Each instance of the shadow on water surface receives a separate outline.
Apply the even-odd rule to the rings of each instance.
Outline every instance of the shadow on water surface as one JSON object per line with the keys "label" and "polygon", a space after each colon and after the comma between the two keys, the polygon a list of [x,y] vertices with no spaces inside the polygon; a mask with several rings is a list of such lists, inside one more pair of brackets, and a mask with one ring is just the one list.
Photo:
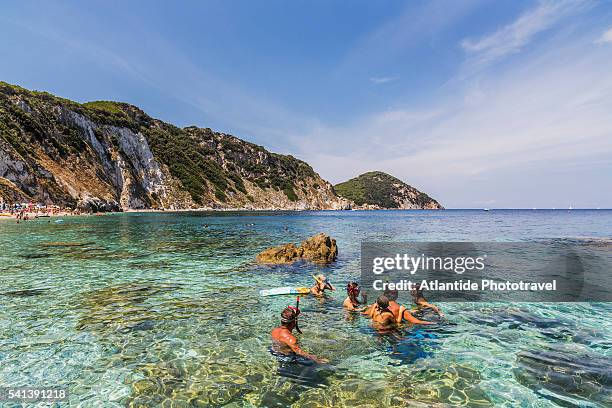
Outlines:
{"label": "shadow on water surface", "polygon": [[295,354],[287,355],[274,351],[271,347],[268,350],[278,363],[278,375],[304,387],[322,387],[328,385],[328,378],[333,372],[332,366],[325,364],[319,364],[307,358]]}

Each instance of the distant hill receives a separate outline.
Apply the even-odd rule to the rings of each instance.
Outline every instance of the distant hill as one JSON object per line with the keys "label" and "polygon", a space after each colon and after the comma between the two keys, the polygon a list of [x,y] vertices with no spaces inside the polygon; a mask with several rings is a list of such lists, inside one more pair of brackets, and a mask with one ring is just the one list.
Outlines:
{"label": "distant hill", "polygon": [[31,202],[81,208],[94,211],[138,209],[243,208],[252,209],[341,209],[349,206],[349,202],[336,195],[330,183],[324,180],[306,163],[291,156],[272,153],[262,147],[227,134],[204,128],[190,127],[180,128],[151,117],[136,106],[118,102],[100,101],[80,104],[45,92],[32,91],[0,81],[0,198],[10,203]]}
{"label": "distant hill", "polygon": [[397,178],[383,172],[377,171],[368,172],[342,183],[335,185],[334,189],[339,196],[352,201],[357,205],[357,208],[374,209],[443,209],[443,207],[435,200],[424,193],[405,183]]}

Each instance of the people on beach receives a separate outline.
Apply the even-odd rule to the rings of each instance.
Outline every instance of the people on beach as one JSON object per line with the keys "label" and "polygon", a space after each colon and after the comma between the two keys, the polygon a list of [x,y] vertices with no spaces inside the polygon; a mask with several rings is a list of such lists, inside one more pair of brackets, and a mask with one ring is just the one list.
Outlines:
{"label": "people on beach", "polygon": [[80,215],[82,212],[77,209],[64,208],[56,205],[47,205],[31,203],[2,203],[0,200],[0,218],[13,218],[18,224],[22,221],[34,220],[51,217],[57,215]]}
{"label": "people on beach", "polygon": [[328,363],[327,359],[317,357],[316,355],[310,354],[301,349],[296,338],[292,332],[296,327],[300,311],[297,307],[287,306],[281,314],[281,324],[272,330],[271,335],[273,342],[273,346],[274,351],[286,355],[295,354],[309,359],[319,363]]}
{"label": "people on beach", "polygon": [[[349,282],[346,287],[347,293],[347,298],[344,300],[343,305],[344,308],[350,311],[363,311],[367,302],[367,295],[362,291],[357,282]],[[359,298],[361,293],[361,301]]]}
{"label": "people on beach", "polygon": [[336,289],[322,273],[312,277],[315,279],[315,284],[310,289],[310,293],[316,296],[323,296],[325,291],[328,290],[335,291]]}

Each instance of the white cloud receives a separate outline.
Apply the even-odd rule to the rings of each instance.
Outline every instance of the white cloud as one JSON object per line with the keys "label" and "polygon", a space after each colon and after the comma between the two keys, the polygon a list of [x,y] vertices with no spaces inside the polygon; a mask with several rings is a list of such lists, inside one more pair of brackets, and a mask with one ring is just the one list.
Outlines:
{"label": "white cloud", "polygon": [[371,83],[378,85],[378,84],[382,84],[394,81],[398,79],[397,77],[371,77],[370,80]]}
{"label": "white cloud", "polygon": [[505,56],[519,52],[524,47],[538,34],[553,27],[555,24],[584,6],[584,1],[543,1],[536,7],[524,13],[513,22],[488,35],[476,40],[465,39],[459,44],[468,53],[470,58],[468,62],[472,69],[476,69],[497,61]]}
{"label": "white cloud", "polygon": [[[608,68],[612,63],[612,56],[600,47],[584,48],[584,38],[578,38],[572,43],[553,43],[529,60],[523,60],[510,70],[481,73],[475,85],[455,84],[456,88],[428,109],[397,108],[380,111],[345,126],[319,127],[305,137],[301,155],[326,177],[336,183],[372,169],[386,171],[426,191],[450,206],[488,199],[496,193],[499,205],[507,205],[503,180],[511,180],[519,187],[540,185],[534,192],[542,201],[526,203],[520,196],[517,200],[527,206],[562,206],[566,203],[550,201],[554,192],[565,198],[570,192],[565,185],[554,187],[550,177],[573,178],[575,185],[594,196],[605,186],[597,184],[610,176],[603,172],[596,178],[580,178],[589,172],[612,164],[612,81]],[[476,180],[486,180],[493,173],[497,185],[477,185]],[[325,140],[325,148],[311,142],[313,140]]]}
{"label": "white cloud", "polygon": [[416,2],[407,2],[402,12],[365,36],[361,38],[348,49],[342,61],[336,68],[335,73],[339,76],[346,75],[361,70],[365,72],[376,72],[387,63],[403,55],[410,49],[434,38],[441,32],[473,11],[479,4],[481,0],[448,1],[432,0],[420,4]]}
{"label": "white cloud", "polygon": [[612,28],[610,28],[602,34],[600,38],[597,41],[596,39],[596,43],[612,43]]}

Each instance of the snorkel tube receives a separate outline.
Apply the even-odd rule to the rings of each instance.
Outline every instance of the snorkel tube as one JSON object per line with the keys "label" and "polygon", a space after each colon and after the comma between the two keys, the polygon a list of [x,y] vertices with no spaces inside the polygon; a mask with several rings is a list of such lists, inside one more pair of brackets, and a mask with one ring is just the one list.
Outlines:
{"label": "snorkel tube", "polygon": [[355,282],[349,282],[346,288],[347,294],[349,298],[354,305],[358,305],[360,303],[359,300],[359,295],[361,291],[357,283]]}
{"label": "snorkel tube", "polygon": [[[323,275],[319,275],[315,276],[316,275],[311,275],[315,281],[319,284],[324,283],[323,289],[328,288],[326,289],[333,290],[334,290],[328,278],[324,277]],[[323,279],[320,279],[319,276],[323,277]]]}
{"label": "snorkel tube", "polygon": [[297,314],[296,315],[295,327],[296,331],[300,334],[302,334],[302,332],[299,327],[298,320],[299,312],[300,314],[299,307],[300,298],[301,297],[297,296],[296,303],[296,310]]}

